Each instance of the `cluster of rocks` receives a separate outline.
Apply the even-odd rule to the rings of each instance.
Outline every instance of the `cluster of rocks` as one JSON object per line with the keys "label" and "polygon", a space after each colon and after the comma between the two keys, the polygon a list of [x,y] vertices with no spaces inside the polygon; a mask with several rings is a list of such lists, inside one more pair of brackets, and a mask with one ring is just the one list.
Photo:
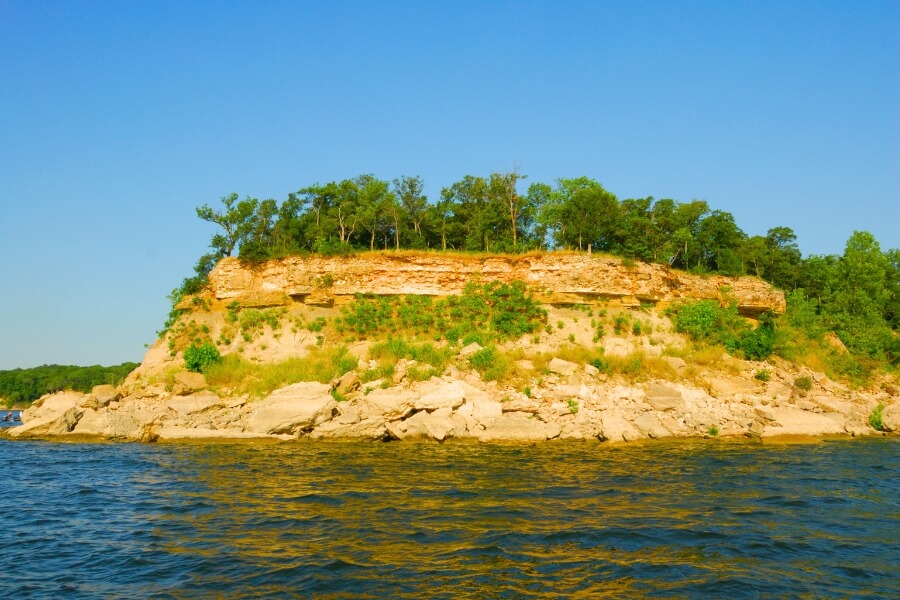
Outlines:
{"label": "cluster of rocks", "polygon": [[[750,435],[764,437],[782,435],[874,434],[867,417],[878,403],[884,404],[884,431],[900,431],[900,403],[891,394],[858,394],[820,376],[810,394],[799,392],[777,377],[768,384],[735,376],[708,377],[705,388],[686,382],[654,382],[635,384],[608,378],[592,366],[553,359],[543,383],[520,393],[483,382],[475,372],[451,368],[442,376],[418,383],[401,377],[362,384],[354,371],[329,384],[306,382],[283,387],[264,398],[223,397],[209,390],[202,374],[178,372],[170,389],[152,385],[125,396],[113,386],[98,386],[89,394],[63,392],[43,397],[23,413],[23,426],[4,430],[9,438],[82,437],[150,442],[185,439],[282,439],[432,440],[467,439],[485,442],[534,442],[554,439],[623,442],[651,438]],[[680,359],[673,358],[673,367],[678,368]]]}

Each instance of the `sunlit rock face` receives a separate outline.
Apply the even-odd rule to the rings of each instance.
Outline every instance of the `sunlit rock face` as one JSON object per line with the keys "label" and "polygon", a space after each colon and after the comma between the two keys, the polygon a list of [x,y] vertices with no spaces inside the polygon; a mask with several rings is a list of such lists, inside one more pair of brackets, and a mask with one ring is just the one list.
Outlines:
{"label": "sunlit rock face", "polygon": [[663,304],[692,299],[735,300],[742,315],[753,316],[768,310],[780,313],[785,310],[784,294],[758,278],[716,275],[700,276],[669,269],[666,265],[638,263],[628,266],[621,259],[591,255],[547,252],[512,256],[470,256],[454,254],[401,252],[397,253],[369,253],[359,256],[335,257],[292,257],[256,265],[247,265],[234,258],[224,258],[209,276],[213,293],[218,300],[238,300],[244,306],[278,305],[292,300],[320,305],[346,302],[356,294],[389,295],[417,294],[439,296],[459,293],[469,280],[510,282],[516,280],[526,282],[546,303],[559,304],[605,298],[627,306],[643,303]]}

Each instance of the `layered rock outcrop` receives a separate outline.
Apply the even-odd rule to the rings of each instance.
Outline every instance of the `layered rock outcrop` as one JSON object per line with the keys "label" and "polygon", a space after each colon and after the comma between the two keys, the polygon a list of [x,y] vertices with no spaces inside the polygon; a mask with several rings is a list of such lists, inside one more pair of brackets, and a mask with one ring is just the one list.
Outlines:
{"label": "layered rock outcrop", "polygon": [[786,302],[782,293],[760,279],[750,277],[700,276],[673,270],[661,264],[636,263],[629,267],[620,259],[595,255],[554,252],[528,254],[517,256],[477,256],[436,253],[399,252],[395,253],[368,253],[363,256],[315,257],[292,257],[251,266],[231,257],[221,260],[209,277],[212,292],[219,301],[237,301],[246,306],[277,305],[291,300],[314,304],[330,304],[348,301],[357,293],[377,295],[427,295],[438,296],[459,293],[469,280],[512,282],[519,279],[535,290],[544,302],[559,304],[597,299],[612,299],[625,306],[643,303],[663,304],[692,299],[735,299],[741,313],[750,317],[765,311],[784,312]]}

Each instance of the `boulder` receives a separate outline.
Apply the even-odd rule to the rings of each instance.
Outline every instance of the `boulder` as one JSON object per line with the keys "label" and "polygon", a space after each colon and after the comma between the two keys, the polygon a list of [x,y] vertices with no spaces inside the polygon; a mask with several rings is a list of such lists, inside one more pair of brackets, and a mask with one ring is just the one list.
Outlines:
{"label": "boulder", "polygon": [[388,388],[386,389],[379,388],[372,391],[363,398],[360,404],[360,411],[363,416],[381,416],[387,421],[393,421],[404,418],[414,411],[415,403],[418,399],[418,395],[410,391],[406,390]]}
{"label": "boulder", "polygon": [[154,402],[132,396],[128,396],[122,400],[116,410],[106,410],[106,418],[108,423],[107,436],[113,439],[140,439],[142,427],[159,419],[162,413],[162,407]]}
{"label": "boulder", "polygon": [[758,407],[754,407],[754,413],[757,418],[762,422],[768,424],[773,424],[778,425],[776,417],[774,413],[771,409],[760,406],[756,406]]}
{"label": "boulder", "polygon": [[562,431],[558,423],[546,423],[525,413],[503,413],[482,431],[475,431],[473,436],[482,442],[505,441],[524,442],[541,441],[558,437]]}
{"label": "boulder", "polygon": [[102,411],[91,408],[86,408],[83,414],[71,432],[78,434],[101,436],[106,436],[109,432],[109,422],[106,411]]}
{"label": "boulder", "polygon": [[405,438],[416,437],[427,437],[438,441],[442,441],[450,435],[455,429],[455,424],[451,418],[452,412],[448,407],[431,413],[422,411],[415,414],[405,420],[406,427]]}
{"label": "boulder", "polygon": [[548,364],[549,372],[564,376],[568,376],[574,374],[579,366],[575,363],[557,358],[553,358]]}
{"label": "boulder", "polygon": [[337,393],[343,396],[360,388],[361,383],[356,371],[349,371],[339,378],[334,388]]}
{"label": "boulder", "polygon": [[114,386],[105,384],[93,387],[92,391],[89,397],[85,402],[85,406],[91,408],[103,408],[109,405],[111,402],[119,400],[122,396],[121,394]]}
{"label": "boulder", "polygon": [[624,441],[629,442],[641,439],[645,436],[638,431],[623,415],[613,412],[605,412],[601,417],[601,435],[602,439],[613,442],[620,442]]}
{"label": "boulder", "polygon": [[72,406],[67,410],[61,413],[57,412],[29,421],[18,427],[10,428],[8,432],[8,437],[17,439],[48,437],[63,435],[71,432],[84,412],[83,408],[76,406]]}
{"label": "boulder", "polygon": [[584,374],[590,377],[595,377],[600,374],[600,370],[596,367],[590,364],[584,364]]}
{"label": "boulder", "polygon": [[643,413],[633,421],[634,427],[640,432],[646,436],[654,439],[658,439],[671,436],[671,432],[663,426],[659,418],[654,413]]}
{"label": "boulder", "polygon": [[365,419],[352,422],[342,422],[338,419],[326,422],[318,426],[310,432],[309,437],[316,439],[345,439],[378,441],[386,438],[387,432],[384,419],[379,416],[372,416]]}
{"label": "boulder", "polygon": [[87,400],[87,396],[79,392],[69,391],[62,391],[43,396],[22,412],[21,418],[24,425],[33,420],[45,420],[54,416],[58,416],[68,411],[73,407],[80,406]]}
{"label": "boulder", "polygon": [[421,396],[415,402],[413,407],[417,410],[423,410],[432,411],[444,408],[454,409],[462,405],[465,398],[465,391],[459,383],[454,381],[449,383],[437,378],[433,378],[420,389]]}
{"label": "boulder", "polygon": [[187,396],[177,396],[170,399],[166,404],[171,409],[182,415],[189,415],[201,412],[211,407],[223,405],[223,401],[215,393],[207,391],[193,393]]}
{"label": "boulder", "polygon": [[206,389],[207,383],[204,374],[189,371],[182,371],[174,374],[174,383],[172,389],[173,394],[178,396],[183,395],[188,395],[198,391]]}
{"label": "boulder", "polygon": [[816,405],[826,413],[834,412],[844,415],[849,415],[853,410],[852,402],[831,396],[816,395],[814,396],[809,396],[808,400]]}
{"label": "boulder", "polygon": [[252,411],[247,420],[245,430],[249,432],[271,434],[295,434],[312,428],[331,419],[338,406],[330,394],[330,386],[313,382],[302,382],[277,390],[267,397],[252,404]]}
{"label": "boulder", "polygon": [[887,407],[882,411],[883,431],[890,432],[895,432],[900,431],[900,401],[895,401],[894,403]]}
{"label": "boulder", "polygon": [[680,357],[668,356],[663,356],[662,360],[666,362],[669,366],[675,373],[679,374],[687,368],[687,364],[685,360]]}
{"label": "boulder", "polygon": [[649,384],[644,401],[654,409],[661,411],[675,411],[684,412],[686,407],[680,391],[671,387],[657,383]]}

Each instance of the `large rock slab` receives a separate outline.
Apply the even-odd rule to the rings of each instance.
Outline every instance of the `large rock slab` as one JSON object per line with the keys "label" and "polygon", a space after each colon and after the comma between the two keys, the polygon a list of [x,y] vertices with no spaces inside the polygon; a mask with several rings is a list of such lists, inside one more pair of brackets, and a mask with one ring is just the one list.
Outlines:
{"label": "large rock slab", "polygon": [[495,419],[484,430],[474,432],[474,437],[483,442],[509,441],[514,442],[528,442],[541,441],[558,437],[562,431],[559,423],[546,423],[525,413],[503,413]]}
{"label": "large rock slab", "polygon": [[207,391],[193,393],[187,396],[177,396],[168,400],[166,404],[169,408],[183,415],[188,415],[201,412],[211,407],[224,405],[224,402],[214,392]]}
{"label": "large rock slab", "polygon": [[71,432],[78,434],[87,435],[101,436],[105,437],[109,435],[109,420],[107,415],[107,411],[90,408],[86,408],[83,414]]}
{"label": "large rock slab", "polygon": [[174,382],[172,390],[174,395],[188,395],[206,389],[207,383],[204,374],[188,371],[183,371],[174,374]]}
{"label": "large rock slab", "polygon": [[271,434],[293,434],[310,429],[331,419],[337,405],[330,393],[329,385],[312,382],[302,382],[277,390],[264,399],[252,404],[252,411],[247,419],[245,430],[249,432]]}
{"label": "large rock slab", "polygon": [[645,436],[639,431],[621,414],[614,412],[603,412],[600,418],[601,422],[601,435],[602,439],[612,442],[629,442],[643,439]]}
{"label": "large rock slab", "polygon": [[84,406],[88,408],[103,408],[109,405],[111,402],[119,400],[122,396],[120,392],[112,385],[105,384],[93,387],[92,391],[88,399],[85,399]]}
{"label": "large rock slab", "polygon": [[72,431],[85,410],[77,406],[72,406],[67,410],[61,413],[52,413],[47,416],[29,421],[23,425],[8,429],[8,437],[19,439],[49,437],[64,435]]}
{"label": "large rock slab", "polygon": [[837,413],[831,413],[827,415],[815,413],[791,407],[771,408],[771,412],[779,426],[770,425],[763,428],[761,436],[796,435],[818,436],[832,434],[840,434],[845,432],[844,419]]}
{"label": "large rock slab", "polygon": [[883,431],[890,432],[895,432],[900,431],[900,401],[895,401],[894,403],[884,409],[882,413]]}
{"label": "large rock slab", "polygon": [[159,418],[164,410],[162,406],[133,396],[128,396],[122,400],[117,410],[107,410],[106,416],[108,423],[108,437],[115,439],[140,439],[142,435],[142,429]]}
{"label": "large rock slab", "polygon": [[22,412],[21,417],[24,425],[33,420],[45,419],[61,415],[74,407],[82,405],[87,400],[88,396],[79,392],[69,391],[62,391],[43,396]]}
{"label": "large rock slab", "polygon": [[454,409],[462,405],[465,399],[465,392],[462,386],[456,381],[448,382],[435,378],[428,382],[419,389],[421,395],[415,402],[413,407],[417,410],[422,410],[433,411],[445,408]]}
{"label": "large rock slab", "polygon": [[315,439],[333,439],[366,440],[376,441],[384,439],[387,434],[384,418],[377,416],[372,416],[365,419],[353,422],[341,422],[337,419],[321,424],[310,432],[309,437]]}
{"label": "large rock slab", "polygon": [[442,441],[448,437],[455,429],[455,424],[452,418],[452,414],[450,408],[446,408],[430,413],[423,411],[415,414],[405,420],[406,429],[404,438],[425,437],[433,439],[437,441]]}
{"label": "large rock slab", "polygon": [[685,404],[681,392],[671,387],[657,383],[649,384],[646,394],[645,402],[650,405],[653,409],[661,411],[676,411],[683,412],[685,409]]}
{"label": "large rock slab", "polygon": [[579,367],[576,363],[557,358],[553,358],[548,364],[548,368],[551,373],[555,373],[559,375],[566,376],[574,374]]}
{"label": "large rock slab", "polygon": [[363,415],[374,416],[381,416],[388,421],[393,421],[404,418],[412,413],[415,409],[415,404],[419,398],[417,394],[407,390],[392,388],[377,388],[365,396],[360,403],[360,411]]}
{"label": "large rock slab", "polygon": [[654,413],[644,413],[633,420],[633,426],[640,432],[646,436],[655,439],[672,436],[671,432],[663,426],[659,418]]}

